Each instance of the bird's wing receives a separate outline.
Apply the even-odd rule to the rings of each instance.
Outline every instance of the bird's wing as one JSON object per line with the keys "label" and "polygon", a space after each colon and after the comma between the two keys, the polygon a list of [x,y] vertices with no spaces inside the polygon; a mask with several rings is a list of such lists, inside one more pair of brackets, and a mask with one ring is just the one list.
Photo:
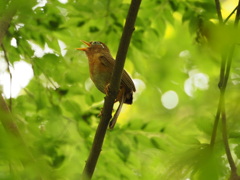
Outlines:
{"label": "bird's wing", "polygon": [[134,84],[131,78],[128,73],[124,70],[123,69],[122,78],[122,83],[125,85],[134,92],[136,91],[135,85]]}
{"label": "bird's wing", "polygon": [[[135,86],[131,78],[128,73],[124,70],[123,70],[121,82],[122,84],[123,85],[128,88],[135,92],[136,90]],[[105,56],[100,56],[100,58],[99,58],[101,62],[104,66],[111,67],[112,70],[115,64],[115,60],[112,57],[108,55],[103,55]]]}
{"label": "bird's wing", "polygon": [[105,54],[103,55],[102,55],[99,57],[100,61],[103,65],[107,67],[112,68],[114,67],[115,61],[112,57],[106,54]]}

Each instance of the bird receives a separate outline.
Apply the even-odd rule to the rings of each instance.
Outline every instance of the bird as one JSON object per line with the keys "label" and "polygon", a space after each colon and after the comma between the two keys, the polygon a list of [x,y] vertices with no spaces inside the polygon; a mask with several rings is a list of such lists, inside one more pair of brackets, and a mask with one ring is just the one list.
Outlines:
{"label": "bird", "polygon": [[[103,43],[99,41],[92,41],[88,42],[82,40],[83,43],[87,45],[87,47],[81,48],[76,48],[77,50],[84,51],[87,56],[88,60],[89,66],[90,77],[93,82],[99,91],[100,91],[105,94],[108,94],[108,89],[115,64],[115,60],[112,56],[108,47]],[[109,126],[110,129],[113,129],[117,121],[117,119],[121,111],[123,104],[132,104],[133,100],[133,94],[136,90],[135,86],[133,81],[129,75],[125,70],[123,70],[121,79],[120,84],[120,88],[114,103],[119,102],[118,108],[117,109],[113,117],[110,121]]]}

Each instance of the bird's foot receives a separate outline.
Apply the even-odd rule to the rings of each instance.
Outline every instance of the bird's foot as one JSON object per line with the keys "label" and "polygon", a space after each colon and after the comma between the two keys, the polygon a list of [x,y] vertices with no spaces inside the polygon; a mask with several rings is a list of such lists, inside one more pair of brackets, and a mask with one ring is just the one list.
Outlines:
{"label": "bird's foot", "polygon": [[108,83],[105,87],[104,91],[107,96],[109,95],[109,93],[110,83]]}
{"label": "bird's foot", "polygon": [[102,117],[103,112],[103,108],[101,108],[100,113],[96,116],[98,117]]}
{"label": "bird's foot", "polygon": [[[101,110],[99,114],[98,113],[97,117],[102,117],[103,113],[103,108],[101,108]],[[113,108],[112,113],[114,110]]]}

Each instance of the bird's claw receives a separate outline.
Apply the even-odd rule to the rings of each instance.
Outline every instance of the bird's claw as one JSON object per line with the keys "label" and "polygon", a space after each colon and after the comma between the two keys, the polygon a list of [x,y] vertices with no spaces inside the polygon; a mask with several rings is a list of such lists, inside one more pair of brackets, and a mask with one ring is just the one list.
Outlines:
{"label": "bird's claw", "polygon": [[110,83],[108,83],[105,88],[104,90],[106,95],[108,96],[109,94]]}
{"label": "bird's claw", "polygon": [[100,113],[96,116],[98,117],[102,117],[102,116],[103,112],[102,114],[103,108],[101,108]]}

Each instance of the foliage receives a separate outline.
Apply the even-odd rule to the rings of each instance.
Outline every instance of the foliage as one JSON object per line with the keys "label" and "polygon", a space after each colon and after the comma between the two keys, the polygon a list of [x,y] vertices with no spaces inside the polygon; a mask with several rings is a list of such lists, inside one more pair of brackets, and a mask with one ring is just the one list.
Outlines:
{"label": "foliage", "polygon": [[[239,68],[239,30],[233,27],[233,18],[229,19],[225,26],[219,26],[214,1],[202,0],[183,1],[177,0],[154,0],[142,2],[128,53],[125,69],[130,73],[135,80],[137,88],[132,107],[126,105],[114,130],[108,131],[96,170],[93,179],[190,179],[211,180],[226,179],[231,175],[222,139],[222,123],[219,124],[215,146],[211,148],[210,143],[214,121],[220,95],[218,87],[220,66],[222,54],[227,53],[233,43],[237,44],[234,52],[231,72],[225,95],[225,103],[230,147],[239,172],[240,143],[239,96],[240,73]],[[77,1],[69,0],[65,3],[55,0],[50,0],[41,5],[33,0],[0,0],[0,16],[4,15],[13,8],[17,8],[17,12],[12,20],[3,44],[9,61],[11,65],[21,60],[31,64],[35,76],[16,98],[12,98],[11,106],[13,117],[19,128],[27,146],[28,150],[21,146],[0,126],[1,139],[0,152],[0,179],[67,179],[71,180],[79,179],[90,149],[99,119],[98,115],[101,110],[104,95],[99,92],[92,84],[89,78],[87,59],[84,54],[74,49],[82,46],[79,40],[98,40],[106,43],[115,57],[130,1],[111,0],[101,1],[93,0]],[[178,101],[177,106],[172,109],[166,109],[161,99],[164,94],[171,90],[177,93]],[[49,49],[47,53],[39,54],[33,49],[35,44],[43,50]],[[16,47],[11,44],[12,40],[16,40]],[[1,119],[6,116],[1,112]],[[33,156],[33,162],[29,156]]]}

